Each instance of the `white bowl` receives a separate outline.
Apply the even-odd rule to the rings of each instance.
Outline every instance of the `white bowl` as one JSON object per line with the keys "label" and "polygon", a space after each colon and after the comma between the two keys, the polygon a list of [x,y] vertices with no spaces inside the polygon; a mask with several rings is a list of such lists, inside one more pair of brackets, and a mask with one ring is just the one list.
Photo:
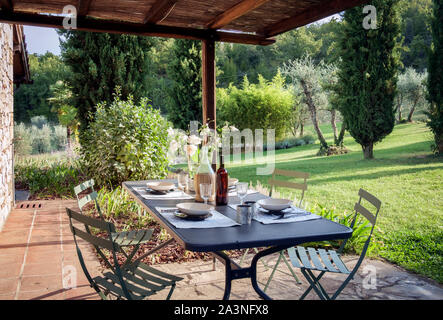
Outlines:
{"label": "white bowl", "polygon": [[236,185],[239,181],[238,179],[234,178],[228,178],[228,187],[231,187]]}
{"label": "white bowl", "polygon": [[189,215],[199,216],[208,214],[212,209],[213,211],[214,207],[203,203],[194,203],[190,202],[186,203],[180,203],[175,206],[181,211]]}
{"label": "white bowl", "polygon": [[283,199],[274,199],[271,198],[267,199],[262,199],[256,202],[261,206],[261,207],[267,210],[274,211],[280,211],[290,207],[292,203],[292,201],[291,200]]}
{"label": "white bowl", "polygon": [[175,188],[175,184],[174,183],[166,182],[151,182],[147,183],[147,185],[148,187],[156,191],[168,191]]}

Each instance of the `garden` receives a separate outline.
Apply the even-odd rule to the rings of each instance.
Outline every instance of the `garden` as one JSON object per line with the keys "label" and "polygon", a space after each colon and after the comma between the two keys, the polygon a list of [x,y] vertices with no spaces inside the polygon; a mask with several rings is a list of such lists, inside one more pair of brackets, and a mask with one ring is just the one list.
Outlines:
{"label": "garden", "polygon": [[[275,168],[310,172],[305,200],[308,210],[350,227],[358,189],[362,188],[377,196],[383,204],[368,254],[373,259],[385,259],[406,269],[443,283],[443,237],[441,209],[443,205],[443,111],[442,84],[435,74],[441,74],[442,56],[425,51],[417,42],[442,46],[437,14],[430,16],[431,1],[388,1],[404,5],[397,11],[379,0],[384,30],[374,30],[369,40],[353,31],[360,27],[361,12],[349,9],[341,19],[300,28],[279,36],[274,48],[218,44],[217,49],[217,128],[238,131],[264,129],[265,136],[262,155],[242,151],[240,161],[234,157],[225,159],[229,176],[267,190],[269,176],[256,175],[256,168],[265,165],[271,152],[275,152]],[[194,156],[193,143],[188,140],[190,122],[202,120],[200,45],[198,41],[149,38],[123,35],[99,34],[62,30],[62,56],[49,54],[31,57],[31,72],[36,73],[35,86],[49,89],[18,88],[15,95],[15,183],[17,189],[30,191],[30,199],[75,199],[74,186],[93,178],[98,192],[98,203],[105,218],[114,223],[120,231],[148,228],[154,229],[153,240],[143,245],[136,258],[171,237],[122,187],[122,182],[172,177],[177,170],[189,170],[188,162],[180,162],[169,153],[180,149],[185,159]],[[180,262],[212,258],[207,254],[185,251],[178,243],[157,252],[144,260],[148,264]],[[371,226],[358,219],[346,253],[360,254]],[[171,131],[186,134],[180,145],[171,136]],[[295,196],[288,188],[278,188],[282,197],[291,198]],[[342,242],[311,243],[337,249]],[[234,250],[228,254],[233,257],[242,257],[244,250]],[[87,213],[97,217],[97,209],[89,205]],[[386,32],[385,43],[377,37],[377,32]],[[275,135],[275,143],[269,137],[271,130]],[[359,54],[365,59],[354,59]]]}

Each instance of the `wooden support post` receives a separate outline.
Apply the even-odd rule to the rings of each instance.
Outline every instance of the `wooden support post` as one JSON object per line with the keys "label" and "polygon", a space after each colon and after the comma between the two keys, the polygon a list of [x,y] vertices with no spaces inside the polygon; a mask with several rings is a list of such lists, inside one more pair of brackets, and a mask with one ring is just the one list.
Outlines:
{"label": "wooden support post", "polygon": [[215,129],[216,125],[216,112],[215,79],[215,41],[211,40],[202,40],[202,95],[203,117],[203,124],[209,123],[208,124],[211,129]]}
{"label": "wooden support post", "polygon": [[[208,124],[209,128],[215,130],[216,126],[216,96],[215,91],[216,87],[215,64],[215,40],[202,40],[202,91],[203,123]],[[214,172],[216,169],[216,161],[212,160],[212,165]]]}

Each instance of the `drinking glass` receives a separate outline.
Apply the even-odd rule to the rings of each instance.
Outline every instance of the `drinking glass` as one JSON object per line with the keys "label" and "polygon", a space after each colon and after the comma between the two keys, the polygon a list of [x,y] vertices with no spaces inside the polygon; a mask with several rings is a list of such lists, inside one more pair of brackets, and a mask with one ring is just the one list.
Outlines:
{"label": "drinking glass", "polygon": [[207,202],[210,197],[212,193],[212,184],[204,183],[203,183],[199,185],[200,189],[200,195],[203,199],[205,204],[207,204]]}
{"label": "drinking glass", "polygon": [[246,197],[248,189],[248,183],[244,182],[238,182],[236,186],[237,193],[241,201],[241,204],[243,204],[244,200],[245,196]]}
{"label": "drinking glass", "polygon": [[177,177],[178,184],[178,188],[183,191],[185,190],[187,182],[187,174],[183,173],[179,173]]}

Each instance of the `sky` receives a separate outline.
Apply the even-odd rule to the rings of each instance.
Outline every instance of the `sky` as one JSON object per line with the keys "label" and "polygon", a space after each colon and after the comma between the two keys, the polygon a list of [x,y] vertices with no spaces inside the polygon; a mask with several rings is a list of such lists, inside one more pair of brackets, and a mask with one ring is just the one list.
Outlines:
{"label": "sky", "polygon": [[[59,39],[55,29],[29,26],[24,26],[24,32],[26,36],[27,49],[29,54],[37,53],[38,54],[43,54],[48,51],[59,56],[60,52]],[[337,14],[321,20],[318,23],[322,23],[330,21],[332,17],[339,18],[339,14]]]}

